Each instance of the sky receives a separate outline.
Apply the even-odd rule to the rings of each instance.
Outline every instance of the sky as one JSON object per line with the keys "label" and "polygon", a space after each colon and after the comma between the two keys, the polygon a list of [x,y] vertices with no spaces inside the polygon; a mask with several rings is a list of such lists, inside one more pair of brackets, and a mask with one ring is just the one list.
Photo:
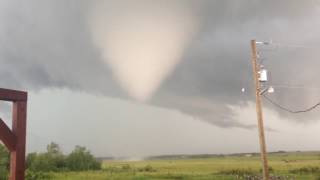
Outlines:
{"label": "sky", "polygon": [[[255,104],[250,55],[250,40],[267,41],[273,44],[266,46],[258,46],[259,56],[264,66],[269,72],[269,80],[267,86],[274,86],[275,92],[267,96],[289,109],[300,110],[311,106],[320,100],[318,76],[318,55],[320,47],[320,23],[317,18],[320,14],[320,2],[316,0],[301,1],[297,0],[272,1],[252,0],[199,0],[165,0],[161,1],[141,0],[91,0],[72,0],[66,1],[42,0],[18,1],[0,0],[0,87],[29,91],[28,112],[28,152],[45,150],[46,145],[52,141],[59,143],[65,152],[70,152],[76,144],[88,147],[97,156],[115,156],[140,157],[165,154],[234,153],[259,151],[258,133],[256,126]],[[263,100],[266,130],[267,146],[268,151],[291,150],[319,150],[320,144],[314,143],[320,134],[319,109],[304,114],[290,114]],[[1,117],[10,125],[10,104],[0,103]]]}

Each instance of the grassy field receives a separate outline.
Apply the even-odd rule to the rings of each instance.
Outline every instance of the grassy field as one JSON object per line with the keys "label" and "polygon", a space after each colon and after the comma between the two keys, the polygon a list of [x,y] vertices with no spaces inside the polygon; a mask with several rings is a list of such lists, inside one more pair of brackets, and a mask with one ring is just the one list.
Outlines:
{"label": "grassy field", "polygon": [[[64,180],[98,180],[115,179],[124,180],[128,179],[139,180],[152,179],[156,180],[183,179],[206,180],[222,179],[226,180],[231,179],[248,179],[249,177],[253,179],[260,175],[260,160],[258,155],[254,155],[250,156],[246,155],[230,155],[228,156],[181,156],[166,158],[158,158],[149,160],[137,161],[105,161],[103,165],[103,170],[94,172],[87,172],[75,173],[77,172],[55,173],[49,175],[53,178],[51,179]],[[272,174],[274,178],[283,179],[299,179],[303,180],[308,179],[320,179],[320,152],[297,152],[295,153],[273,153],[269,155],[269,163]]]}

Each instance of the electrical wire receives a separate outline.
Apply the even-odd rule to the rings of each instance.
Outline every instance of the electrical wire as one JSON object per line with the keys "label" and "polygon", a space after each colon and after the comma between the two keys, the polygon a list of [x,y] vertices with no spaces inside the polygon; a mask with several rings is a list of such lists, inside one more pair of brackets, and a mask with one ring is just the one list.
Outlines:
{"label": "electrical wire", "polygon": [[314,46],[306,45],[290,44],[275,43],[273,44],[275,47],[284,48],[297,48],[312,49],[316,49],[320,48],[320,46]]}
{"label": "electrical wire", "polygon": [[276,84],[271,86],[274,86],[272,87],[281,88],[296,89],[302,89],[315,90],[319,90],[320,88],[320,87],[312,87],[311,85],[311,87],[300,85],[284,85],[286,84],[280,85]]}
{"label": "electrical wire", "polygon": [[[320,47],[318,44],[317,46],[305,45],[290,43],[285,43],[271,42],[267,42],[263,44],[265,46],[264,47],[268,47],[268,46],[272,48],[299,48],[312,49],[316,49],[320,48]],[[260,46],[262,47],[264,46],[262,46]]]}
{"label": "electrical wire", "polygon": [[[281,105],[270,98],[264,94],[262,94],[263,97],[273,105],[281,109],[290,113],[298,114],[299,113],[305,113],[313,110],[319,106],[320,106],[320,102],[319,102],[312,106],[306,109],[300,110],[292,110],[286,107]],[[320,46],[308,46],[292,44],[284,44],[269,42],[271,43],[269,43],[267,42],[262,44],[272,47],[274,49],[283,48],[312,48],[316,49],[320,48]],[[317,87],[311,87],[299,86],[281,85],[276,85],[272,87],[285,88],[312,89],[320,89]],[[261,60],[261,64],[263,64],[263,63],[265,59],[264,59],[260,58],[261,56],[261,54],[259,51],[259,58],[262,59]]]}
{"label": "electrical wire", "polygon": [[308,108],[303,110],[299,110],[295,111],[281,105],[276,102],[264,94],[263,93],[263,97],[272,104],[281,109],[288,112],[296,114],[299,113],[305,113],[311,111],[316,108],[320,105],[320,102],[319,102],[312,106]]}

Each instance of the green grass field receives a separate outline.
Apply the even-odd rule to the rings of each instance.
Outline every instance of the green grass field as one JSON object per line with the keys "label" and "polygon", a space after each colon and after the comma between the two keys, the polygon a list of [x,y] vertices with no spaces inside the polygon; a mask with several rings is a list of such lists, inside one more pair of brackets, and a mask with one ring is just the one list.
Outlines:
{"label": "green grass field", "polygon": [[[63,180],[95,180],[115,179],[124,180],[128,179],[139,180],[151,179],[158,180],[181,179],[207,180],[222,179],[247,179],[260,175],[261,168],[259,156],[255,155],[248,157],[244,155],[236,155],[232,156],[210,156],[200,158],[196,156],[182,157],[163,159],[158,159],[139,161],[105,161],[103,164],[103,170],[94,172],[76,172],[54,173],[50,174],[52,179]],[[269,154],[269,163],[273,177],[277,176],[278,179],[299,179],[303,180],[308,179],[320,179],[320,152],[298,152],[296,153],[275,153]]]}

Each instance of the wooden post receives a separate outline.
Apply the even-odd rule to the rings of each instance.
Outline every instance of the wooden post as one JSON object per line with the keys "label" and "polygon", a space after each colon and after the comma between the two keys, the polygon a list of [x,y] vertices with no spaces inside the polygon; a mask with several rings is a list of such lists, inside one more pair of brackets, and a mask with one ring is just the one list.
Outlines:
{"label": "wooden post", "polygon": [[261,93],[261,87],[259,79],[259,75],[258,72],[260,71],[260,67],[258,63],[257,62],[257,55],[256,42],[255,40],[251,40],[252,60],[253,74],[255,86],[256,107],[257,118],[258,122],[259,138],[260,145],[261,157],[263,168],[263,179],[265,180],[269,180],[269,170],[267,157],[266,146],[264,130],[263,118],[263,114],[261,100],[261,96],[260,91]]}
{"label": "wooden post", "polygon": [[0,119],[0,139],[6,145],[10,152],[10,175],[9,180],[24,180],[25,176],[25,162],[26,140],[26,130],[27,108],[27,92],[4,89],[0,89],[0,100],[13,102],[12,119],[12,130]]}
{"label": "wooden post", "polygon": [[15,151],[11,151],[10,175],[10,180],[24,180],[25,166],[25,160],[26,140],[26,109],[27,107],[26,102],[21,101],[23,102],[14,102],[13,105],[13,112],[12,116],[13,120],[12,131],[16,136],[16,147]]}

